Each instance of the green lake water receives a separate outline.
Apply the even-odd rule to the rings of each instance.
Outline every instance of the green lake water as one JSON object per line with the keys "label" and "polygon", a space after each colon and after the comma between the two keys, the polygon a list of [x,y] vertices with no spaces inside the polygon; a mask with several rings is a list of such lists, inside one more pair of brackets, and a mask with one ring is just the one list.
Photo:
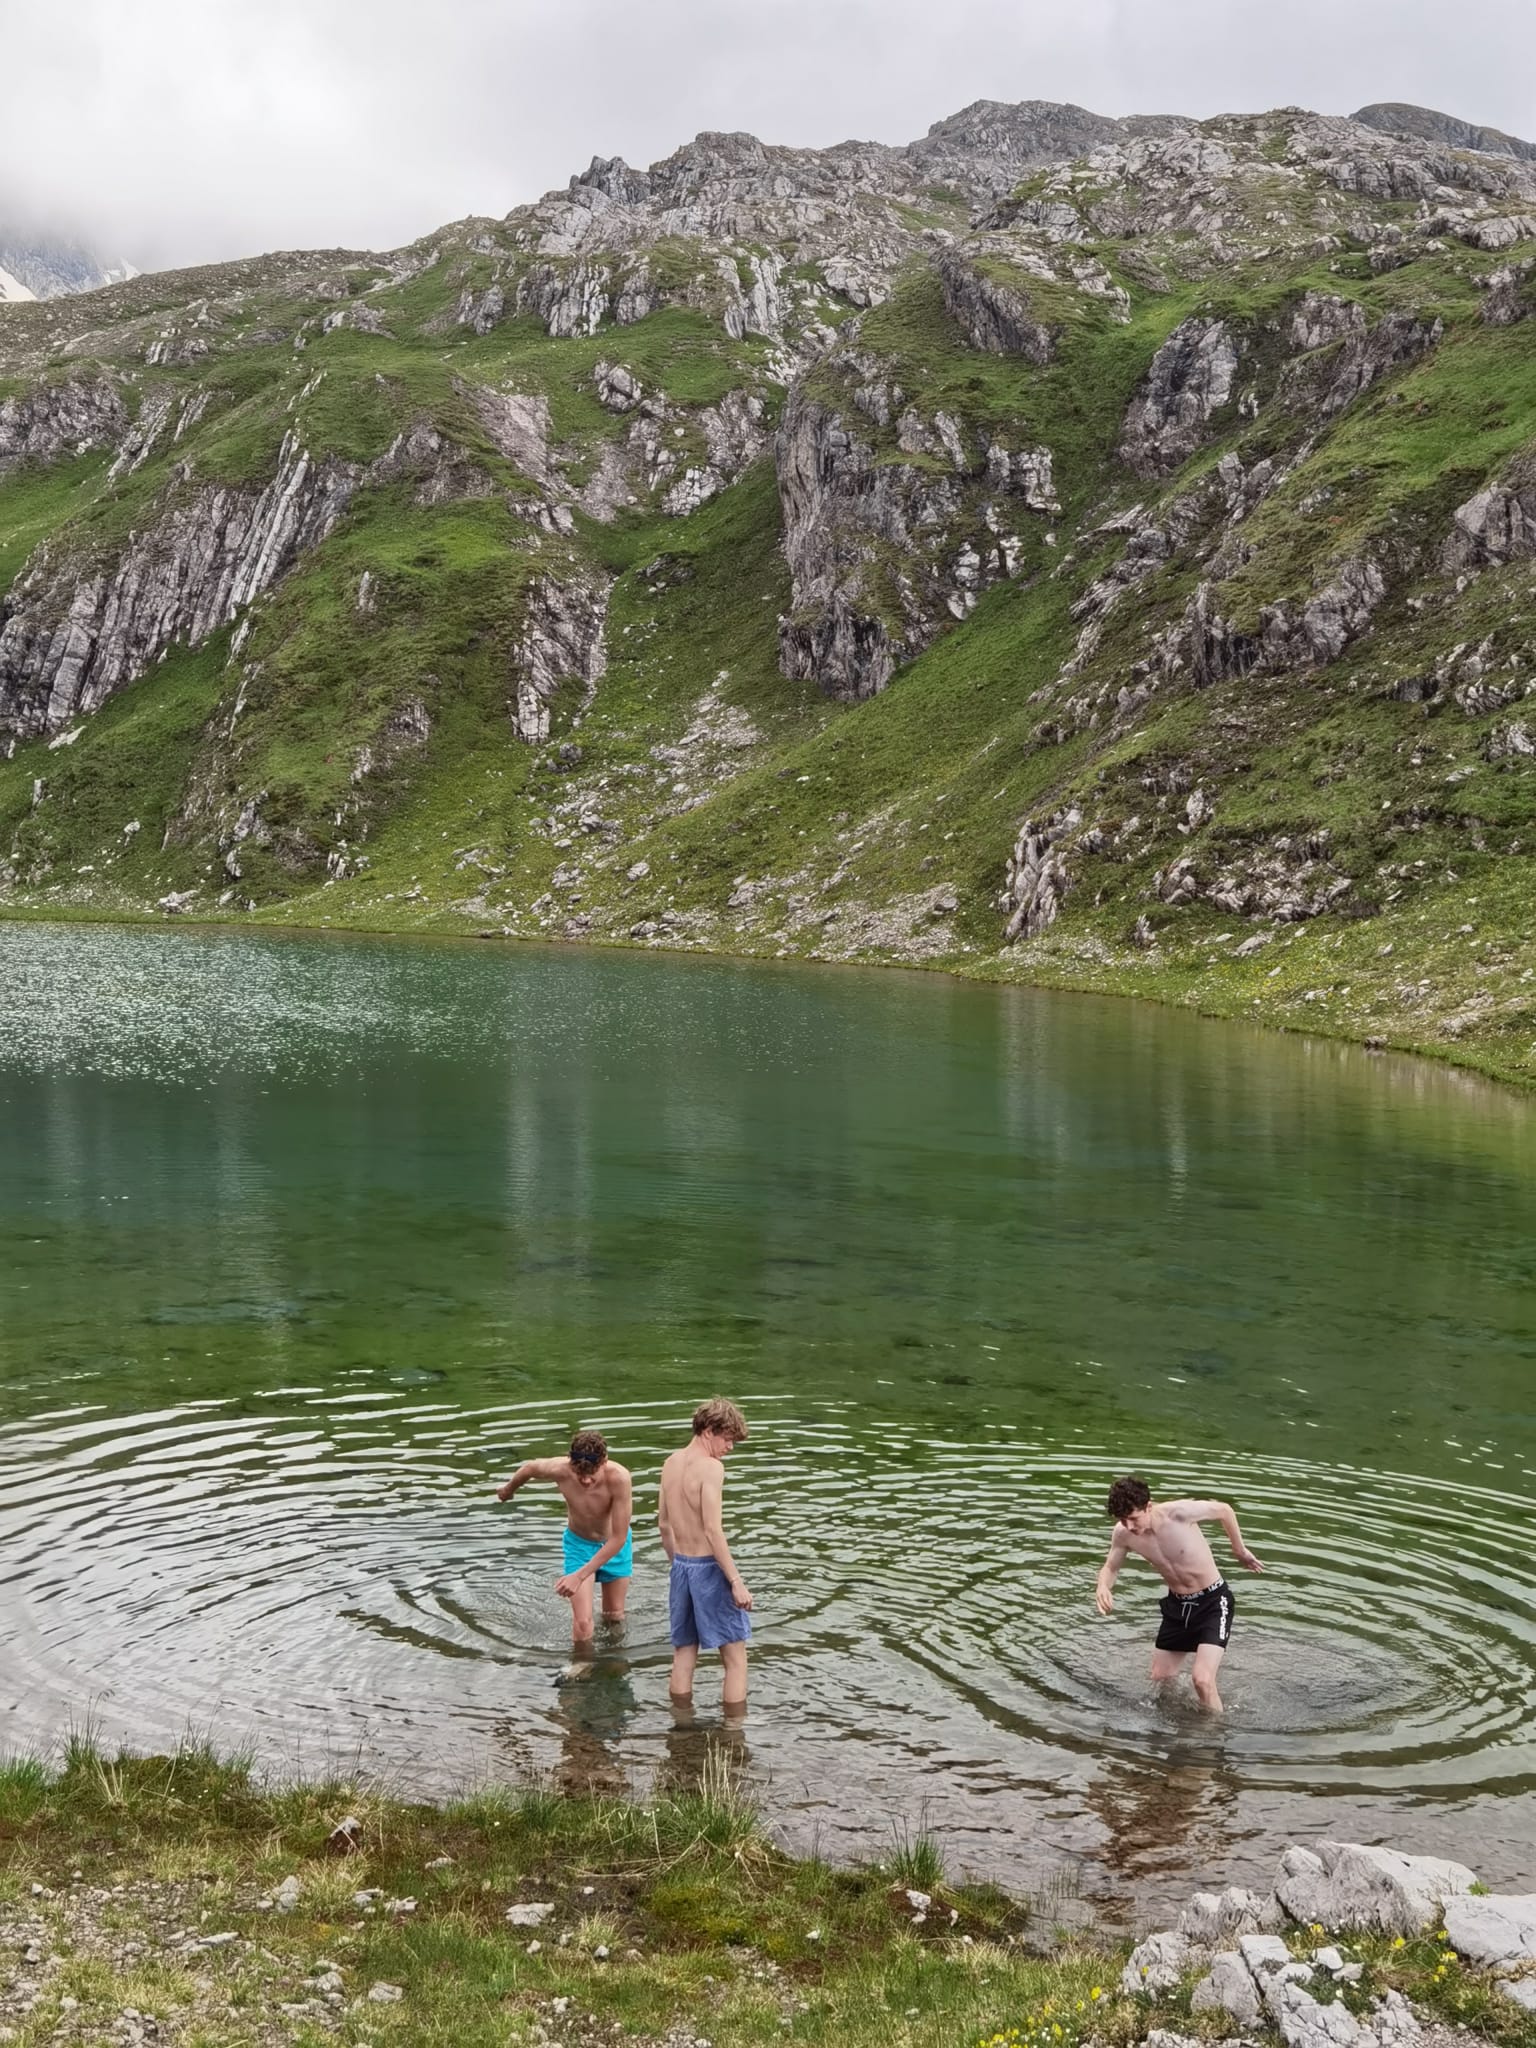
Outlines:
{"label": "green lake water", "polygon": [[[637,1791],[691,1773],[717,1730],[711,1672],[691,1727],[667,1708],[664,1561],[651,1531],[656,1468],[704,1394],[736,1396],[753,1430],[728,1467],[728,1525],[757,1602],[752,1711],[736,1751],[778,1833],[836,1856],[878,1853],[901,1824],[938,1828],[954,1865],[1144,1917],[1191,1885],[1265,1879],[1285,1841],[1324,1833],[1463,1857],[1492,1885],[1530,1881],[1536,1818],[1536,1104],[1447,1071],[1123,1004],[897,975],[523,948],[0,924],[0,1742],[27,1750],[83,1723],[139,1747],[204,1733],[277,1769],[361,1766],[426,1794],[530,1772]],[[1224,1725],[1148,1696],[1157,1586],[1133,1564],[1107,1623],[1092,1608],[1109,1478],[1141,1469],[1157,1490],[1229,1496],[1269,1573],[1239,1575]],[[637,1571],[625,1635],[571,1666],[553,1491],[497,1508],[490,1490],[522,1456],[553,1453],[576,1424],[601,1426],[637,1475]]]}

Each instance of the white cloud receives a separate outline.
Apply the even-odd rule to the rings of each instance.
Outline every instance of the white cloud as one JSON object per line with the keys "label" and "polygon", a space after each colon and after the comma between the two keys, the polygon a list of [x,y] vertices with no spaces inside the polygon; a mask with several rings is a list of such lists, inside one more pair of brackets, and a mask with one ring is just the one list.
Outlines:
{"label": "white cloud", "polygon": [[704,128],[747,128],[769,140],[811,144],[857,135],[902,143],[976,97],[1068,99],[1106,113],[1254,110],[1292,102],[1341,113],[1368,99],[1407,99],[1536,136],[1536,10],[1529,0],[1466,0],[1449,29],[1444,7],[1421,0],[1021,0],[503,0],[21,0],[0,0],[0,219],[50,221],[81,229],[109,254],[148,264],[200,261],[293,245],[393,246],[469,212],[501,214],[603,153],[648,163]]}

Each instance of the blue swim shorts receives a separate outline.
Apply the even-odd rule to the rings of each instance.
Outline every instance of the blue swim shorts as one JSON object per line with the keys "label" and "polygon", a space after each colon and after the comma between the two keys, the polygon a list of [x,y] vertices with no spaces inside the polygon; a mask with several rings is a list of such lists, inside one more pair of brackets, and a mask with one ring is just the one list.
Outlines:
{"label": "blue swim shorts", "polygon": [[[567,1526],[563,1532],[563,1552],[564,1572],[569,1575],[579,1570],[598,1554],[606,1540],[586,1539]],[[632,1531],[627,1532],[623,1546],[595,1574],[599,1585],[633,1576]]]}
{"label": "blue swim shorts", "polygon": [[691,1556],[679,1554],[673,1557],[669,1587],[670,1638],[673,1648],[696,1647],[713,1650],[725,1644],[751,1641],[750,1613],[737,1606],[731,1594],[729,1581],[714,1556]]}

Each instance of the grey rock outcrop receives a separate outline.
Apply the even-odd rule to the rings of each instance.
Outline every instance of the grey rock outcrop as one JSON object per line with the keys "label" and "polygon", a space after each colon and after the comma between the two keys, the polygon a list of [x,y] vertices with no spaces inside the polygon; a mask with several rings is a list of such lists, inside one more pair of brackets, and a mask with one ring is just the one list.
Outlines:
{"label": "grey rock outcrop", "polygon": [[1034,316],[1025,288],[1004,283],[953,248],[941,250],[936,262],[946,308],[974,348],[1000,355],[1019,355],[1040,366],[1047,364],[1055,351],[1052,330]]}
{"label": "grey rock outcrop", "polygon": [[479,336],[487,335],[506,315],[506,297],[500,283],[493,283],[482,291],[467,290],[462,294],[456,310],[455,318],[458,325],[470,327]]}
{"label": "grey rock outcrop", "polygon": [[1202,442],[1209,419],[1230,402],[1239,359],[1237,348],[1224,322],[1194,318],[1179,325],[1156,353],[1142,387],[1125,415],[1119,453],[1140,476],[1151,478],[1167,475],[1182,465]]}
{"label": "grey rock outcrop", "polygon": [[[774,446],[794,609],[779,622],[780,667],[787,676],[814,680],[830,695],[855,700],[882,690],[897,666],[923,649],[950,621],[965,618],[983,589],[1016,573],[1022,546],[1008,519],[1013,503],[1037,512],[1057,509],[1049,450],[1010,451],[994,441],[983,450],[947,413],[925,419],[909,407],[896,414],[898,392],[868,384],[852,392],[846,413],[797,386],[789,393]],[[858,410],[895,431],[895,449],[887,450],[849,422]],[[848,358],[848,369],[858,375],[859,359]]]}
{"label": "grey rock outcrop", "polygon": [[1476,1881],[1474,1872],[1459,1863],[1434,1858],[1410,1856],[1385,1848],[1323,1841],[1313,1851],[1299,1846],[1286,1850],[1275,1889],[1280,1902],[1294,1919],[1338,1930],[1367,1929],[1411,1937],[1439,1921],[1449,1900],[1468,1893]]}
{"label": "grey rock outcrop", "polygon": [[1246,2030],[1259,2025],[1263,2015],[1263,2007],[1254,1977],[1240,1954],[1233,1950],[1220,1952],[1214,1957],[1210,1973],[1195,1988],[1191,1997],[1191,2010],[1224,2009],[1239,2027]]}
{"label": "grey rock outcrop", "polygon": [[1186,1938],[1205,1946],[1215,1947],[1236,1942],[1240,1937],[1252,1934],[1272,1933],[1284,1924],[1284,1914],[1273,1894],[1260,1894],[1242,1887],[1232,1887],[1221,1893],[1196,1893],[1179,1917],[1178,1929]]}
{"label": "grey rock outcrop", "polygon": [[552,427],[549,400],[542,394],[532,395],[486,387],[474,387],[466,392],[493,446],[534,484],[545,487],[551,480],[550,446]]}
{"label": "grey rock outcrop", "polygon": [[1490,1895],[1450,1897],[1445,1904],[1444,1922],[1452,1947],[1474,1964],[1495,1969],[1536,1964],[1536,1895]]}
{"label": "grey rock outcrop", "polygon": [[589,575],[569,576],[540,575],[534,578],[527,589],[524,626],[515,652],[511,716],[516,737],[532,745],[549,737],[552,705],[563,684],[579,683],[582,694],[578,711],[589,703],[606,668],[604,635],[610,584]]}
{"label": "grey rock outcrop", "polygon": [[1322,2004],[1305,1987],[1305,1983],[1281,1974],[1267,1994],[1266,2001],[1286,2048],[1415,2048],[1422,2036],[1421,2025],[1400,1993],[1389,1992],[1377,2012],[1368,2020],[1360,2020],[1341,2002]]}
{"label": "grey rock outcrop", "polygon": [[1481,315],[1483,324],[1494,327],[1513,326],[1531,315],[1533,308],[1531,297],[1525,287],[1534,267],[1529,260],[1520,264],[1503,266],[1489,274],[1483,282],[1486,292]]}
{"label": "grey rock outcrop", "polygon": [[1144,1993],[1153,1997],[1177,1989],[1185,1973],[1198,1959],[1198,1951],[1181,1935],[1171,1930],[1149,1935],[1135,1946],[1122,1970],[1121,1987],[1128,1994]]}
{"label": "grey rock outcrop", "polygon": [[1041,822],[1026,818],[1020,829],[1008,865],[1001,905],[1007,913],[1005,944],[1031,938],[1054,923],[1072,883],[1062,842],[1082,823],[1080,811],[1072,806]]}
{"label": "grey rock outcrop", "polygon": [[1457,508],[1453,516],[1453,531],[1443,550],[1444,566],[1452,572],[1469,567],[1495,566],[1536,555],[1536,478],[1528,482],[1491,483]]}
{"label": "grey rock outcrop", "polygon": [[1387,592],[1386,578],[1377,563],[1366,559],[1341,564],[1332,581],[1305,601],[1288,601],[1262,608],[1256,629],[1236,630],[1219,612],[1217,593],[1211,584],[1199,585],[1164,656],[1176,671],[1186,667],[1198,687],[1207,687],[1258,670],[1272,671],[1324,666],[1336,659],[1364,631]]}
{"label": "grey rock outcrop", "polygon": [[1388,372],[1416,361],[1437,344],[1444,331],[1440,319],[1426,320],[1408,312],[1393,312],[1369,327],[1362,308],[1352,302],[1310,292],[1293,318],[1292,343],[1315,353],[1291,367],[1284,382],[1288,399],[1327,419],[1345,410]]}
{"label": "grey rock outcrop", "polygon": [[43,465],[97,448],[117,446],[128,429],[128,412],[117,389],[106,378],[78,378],[40,384],[0,402],[0,474],[26,464]]}
{"label": "grey rock outcrop", "polygon": [[144,673],[176,640],[195,646],[275,583],[301,553],[321,541],[342,517],[357,483],[357,471],[337,462],[316,463],[290,434],[273,481],[260,493],[208,485],[171,499],[153,525],[131,537],[115,563],[92,571],[43,549],[0,607],[0,732],[23,737],[56,732]]}

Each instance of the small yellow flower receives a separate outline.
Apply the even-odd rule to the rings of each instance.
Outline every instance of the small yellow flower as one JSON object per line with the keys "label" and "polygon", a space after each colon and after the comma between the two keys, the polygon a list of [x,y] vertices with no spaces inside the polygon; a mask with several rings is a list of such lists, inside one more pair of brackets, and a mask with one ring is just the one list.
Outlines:
{"label": "small yellow flower", "polygon": [[1099,2000],[1103,1994],[1102,1987],[1098,1986],[1094,1986],[1091,1990],[1090,1995],[1091,1999],[1095,2001]]}
{"label": "small yellow flower", "polygon": [[1406,1946],[1405,1938],[1400,1935],[1394,1939],[1392,1946],[1393,1950],[1399,1950]]}

